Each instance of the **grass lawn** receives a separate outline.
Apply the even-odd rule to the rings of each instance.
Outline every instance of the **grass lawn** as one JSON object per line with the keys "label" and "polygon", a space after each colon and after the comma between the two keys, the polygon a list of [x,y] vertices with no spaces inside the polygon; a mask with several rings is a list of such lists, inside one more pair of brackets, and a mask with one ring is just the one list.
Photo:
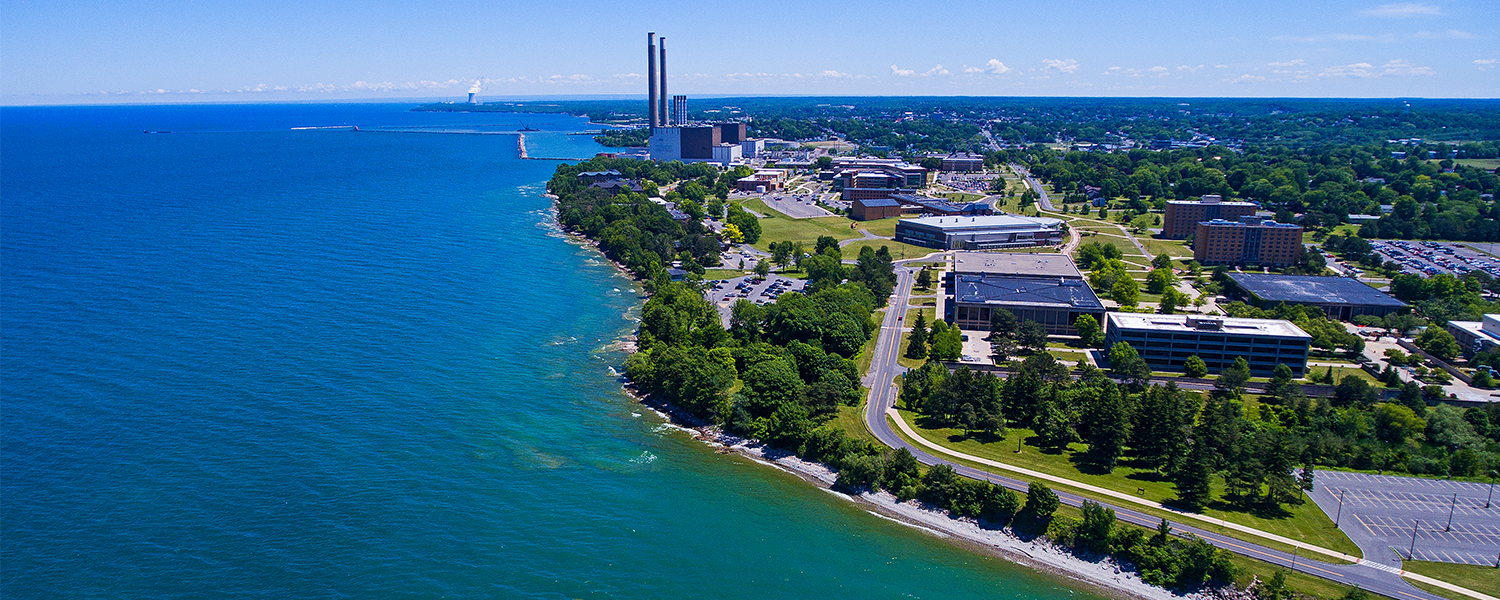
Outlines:
{"label": "grass lawn", "polygon": [[1081,363],[1087,363],[1087,356],[1082,352],[1050,350],[1048,351],[1056,360],[1063,360]]}
{"label": "grass lawn", "polygon": [[[1349,376],[1359,377],[1373,384],[1378,388],[1383,388],[1383,384],[1378,381],[1375,377],[1362,369],[1357,367],[1332,367],[1335,382],[1342,381],[1343,378]],[[1310,365],[1308,369],[1309,376],[1316,374],[1318,377],[1322,377],[1330,367],[1324,366]],[[1315,361],[1317,359],[1309,359]]]}
{"label": "grass lawn", "polygon": [[[881,327],[876,327],[873,331],[871,336],[863,346],[860,352],[855,358],[858,371],[861,376],[867,374],[872,362],[875,349],[881,331]],[[871,318],[877,323],[882,323],[885,315],[885,309],[878,309],[873,313]]]}
{"label": "grass lawn", "polygon": [[911,302],[911,304],[921,306],[936,306],[936,298],[918,298]]}
{"label": "grass lawn", "polygon": [[1137,236],[1137,238],[1153,256],[1165,253],[1170,256],[1191,258],[1194,252],[1182,240],[1171,240],[1159,239],[1143,236]]}
{"label": "grass lawn", "polygon": [[[1168,502],[1176,497],[1175,486],[1151,470],[1138,467],[1127,459],[1110,473],[1097,472],[1075,461],[1074,455],[1087,448],[1084,444],[1071,444],[1068,451],[1055,454],[1047,453],[1030,444],[1025,445],[1022,452],[1016,453],[1017,435],[1023,440],[1031,440],[1033,433],[1026,429],[1011,429],[1005,440],[987,443],[964,437],[959,429],[921,427],[922,420],[913,413],[903,410],[904,418],[915,426],[917,433],[927,440],[964,453],[1134,495],[1151,501]],[[1289,505],[1279,510],[1243,509],[1219,500],[1203,510],[1204,515],[1252,527],[1293,539],[1358,556],[1359,550],[1310,499],[1301,505]],[[1274,547],[1276,543],[1199,522],[1195,526]],[[1172,518],[1168,512],[1132,504],[1135,509]],[[1224,488],[1223,481],[1216,479],[1213,486],[1215,497],[1221,497]],[[977,468],[1011,476],[1015,474],[975,463]],[[1115,504],[1120,501],[1104,497],[1098,498]]]}
{"label": "grass lawn", "polygon": [[929,327],[935,319],[935,308],[913,308],[908,310],[905,316],[904,326],[913,323],[918,313],[924,314],[924,321]]}
{"label": "grass lawn", "polygon": [[1149,258],[1141,254],[1139,249],[1126,238],[1121,235],[1109,235],[1100,233],[1094,236],[1090,236],[1086,241],[1096,241],[1104,244],[1116,246],[1123,254],[1122,259],[1128,262],[1132,260],[1149,264]]}
{"label": "grass lawn", "polygon": [[845,260],[856,260],[862,248],[867,246],[877,250],[882,246],[887,246],[893,259],[898,260],[905,258],[921,257],[941,250],[912,245],[885,239],[860,239],[841,248],[842,255]]}
{"label": "grass lawn", "polygon": [[1500,168],[1500,158],[1476,159],[1469,158],[1465,159],[1454,159],[1454,163],[1474,167],[1490,170]]}
{"label": "grass lawn", "polygon": [[867,428],[863,421],[863,413],[868,396],[868,390],[864,390],[860,404],[856,406],[839,406],[837,415],[825,424],[825,428],[841,430],[851,438],[867,441],[878,446],[882,444]]}
{"label": "grass lawn", "polygon": [[[1421,561],[1405,561],[1402,566],[1406,570],[1474,590],[1489,593],[1500,590],[1500,570],[1491,565],[1487,566]],[[1414,585],[1426,591],[1455,600],[1470,600],[1469,597],[1436,587],[1408,580]]]}
{"label": "grass lawn", "polygon": [[867,230],[874,235],[888,237],[894,237],[895,227],[900,219],[895,217],[883,219],[857,222],[857,227]]}
{"label": "grass lawn", "polygon": [[915,369],[920,367],[927,362],[927,359],[912,359],[906,358],[906,353],[910,344],[909,333],[903,332],[900,346],[898,350],[898,364],[909,369]]}
{"label": "grass lawn", "polygon": [[[752,271],[733,269],[705,269],[704,279],[729,279],[750,273]],[[747,261],[747,267],[751,265]]]}
{"label": "grass lawn", "polygon": [[840,240],[861,237],[857,231],[848,226],[855,221],[842,217],[823,217],[804,219],[793,219],[767,207],[759,199],[748,199],[741,202],[745,208],[767,216],[759,221],[762,228],[762,235],[754,247],[768,252],[770,243],[781,241],[803,242],[808,251],[812,251],[818,237],[828,235]]}
{"label": "grass lawn", "polygon": [[965,192],[942,192],[937,195],[950,200],[956,203],[964,203],[973,202],[984,198],[986,196]]}

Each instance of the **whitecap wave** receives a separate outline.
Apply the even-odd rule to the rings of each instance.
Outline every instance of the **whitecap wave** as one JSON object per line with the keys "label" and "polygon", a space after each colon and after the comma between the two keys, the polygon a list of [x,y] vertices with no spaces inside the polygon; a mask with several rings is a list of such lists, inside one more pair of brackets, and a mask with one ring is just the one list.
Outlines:
{"label": "whitecap wave", "polygon": [[643,451],[640,456],[630,459],[630,462],[636,464],[651,464],[657,460],[657,456],[649,451]]}

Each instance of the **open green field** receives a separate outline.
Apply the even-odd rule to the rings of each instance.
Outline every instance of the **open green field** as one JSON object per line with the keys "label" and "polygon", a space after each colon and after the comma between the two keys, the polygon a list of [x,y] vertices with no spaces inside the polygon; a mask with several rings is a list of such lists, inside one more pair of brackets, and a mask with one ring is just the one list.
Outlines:
{"label": "open green field", "polygon": [[900,219],[897,217],[883,219],[857,222],[857,227],[864,229],[875,235],[886,237],[894,237],[896,226]]}
{"label": "open green field", "polygon": [[747,199],[741,202],[745,208],[767,216],[759,221],[762,228],[762,235],[754,247],[768,252],[770,243],[782,241],[803,242],[808,252],[812,250],[818,237],[826,235],[842,240],[862,237],[858,232],[849,226],[855,222],[844,217],[823,217],[804,219],[793,219],[766,206],[759,199]]}
{"label": "open green field", "polygon": [[1454,163],[1483,169],[1492,170],[1500,168],[1500,158],[1476,159],[1454,159]]}
{"label": "open green field", "polygon": [[[1422,561],[1405,561],[1402,566],[1405,570],[1474,590],[1492,594],[1500,588],[1500,570],[1491,565],[1486,566]],[[1468,597],[1437,587],[1413,581],[1408,579],[1410,583],[1424,590],[1441,596],[1458,600],[1472,600]]]}
{"label": "open green field", "polygon": [[1077,363],[1087,363],[1087,356],[1082,352],[1072,351],[1048,350],[1048,353],[1052,355],[1055,359],[1060,360],[1069,361]]}
{"label": "open green field", "polygon": [[862,248],[868,246],[877,250],[883,246],[887,246],[894,260],[924,256],[940,250],[907,244],[884,239],[860,239],[841,248],[842,256],[847,260],[852,260],[857,258]]}
{"label": "open green field", "polygon": [[879,446],[880,442],[865,426],[863,420],[863,413],[868,396],[867,390],[858,406],[839,406],[837,415],[825,424],[826,428],[841,430],[851,438],[866,441]]}
{"label": "open green field", "polygon": [[1188,247],[1186,243],[1180,240],[1167,240],[1144,236],[1137,236],[1137,238],[1153,256],[1165,253],[1169,256],[1191,258],[1193,255],[1193,250]]}
{"label": "open green field", "polygon": [[956,203],[965,203],[972,202],[983,199],[983,195],[964,192],[939,192],[938,196],[945,198]]}
{"label": "open green field", "polygon": [[919,313],[923,315],[924,319],[924,323],[930,325],[935,318],[936,312],[935,308],[912,308],[907,311],[904,324],[914,323],[916,317]]}
{"label": "open green field", "polygon": [[[1133,495],[1156,502],[1171,502],[1176,496],[1175,486],[1154,471],[1137,467],[1127,458],[1109,474],[1082,470],[1073,457],[1087,448],[1084,444],[1071,444],[1066,452],[1046,453],[1030,443],[1025,443],[1021,452],[1015,452],[1018,435],[1021,440],[1030,441],[1034,433],[1026,429],[1010,429],[1005,440],[987,443],[965,437],[961,430],[923,426],[925,420],[904,409],[902,415],[924,439],[963,453]],[[1310,499],[1301,505],[1289,505],[1278,511],[1241,508],[1216,499],[1202,514],[1357,556],[1361,552]],[[1227,529],[1220,531],[1209,524],[1199,523],[1195,526],[1274,547],[1273,541],[1252,538]],[[1136,510],[1171,517],[1167,512],[1132,504]],[[1215,497],[1222,497],[1224,482],[1216,478],[1213,487]],[[974,467],[1009,476],[1015,474],[976,463]],[[1119,501],[1100,496],[1100,500],[1114,503]],[[1076,490],[1087,497],[1089,492]]]}
{"label": "open green field", "polygon": [[[1379,383],[1376,377],[1356,366],[1348,367],[1332,367],[1335,382],[1340,381],[1345,377],[1352,376],[1364,379],[1368,382],[1375,384],[1377,388],[1382,388],[1383,384]],[[1327,366],[1310,365],[1307,368],[1309,376],[1316,375],[1321,377],[1331,368]],[[1314,361],[1317,359],[1309,359]]]}
{"label": "open green field", "polygon": [[[749,273],[751,271],[734,269],[706,269],[704,279],[729,279]],[[747,262],[747,266],[751,266]]]}

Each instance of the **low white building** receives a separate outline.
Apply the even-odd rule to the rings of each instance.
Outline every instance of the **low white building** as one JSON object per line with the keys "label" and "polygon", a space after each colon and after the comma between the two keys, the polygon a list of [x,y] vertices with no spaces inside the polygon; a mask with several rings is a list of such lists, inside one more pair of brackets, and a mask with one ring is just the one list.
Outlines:
{"label": "low white building", "polygon": [[944,216],[924,217],[899,220],[895,230],[895,241],[938,249],[975,250],[1057,245],[1063,242],[1062,221],[1058,219],[1009,215],[987,215],[983,216]]}

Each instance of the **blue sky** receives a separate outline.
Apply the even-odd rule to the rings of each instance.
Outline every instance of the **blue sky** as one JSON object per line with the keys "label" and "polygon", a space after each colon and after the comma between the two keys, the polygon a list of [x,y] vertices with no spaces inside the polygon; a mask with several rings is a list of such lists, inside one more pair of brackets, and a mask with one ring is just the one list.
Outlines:
{"label": "blue sky", "polygon": [[1500,1],[1455,0],[1404,2],[1231,1],[1089,2],[1078,1],[818,2],[539,2],[425,0],[421,2],[282,0],[0,0],[0,104],[297,100],[462,97],[480,77],[483,97],[644,94],[646,31],[668,37],[671,92],[693,95],[950,95],[1412,97],[1500,97]]}

